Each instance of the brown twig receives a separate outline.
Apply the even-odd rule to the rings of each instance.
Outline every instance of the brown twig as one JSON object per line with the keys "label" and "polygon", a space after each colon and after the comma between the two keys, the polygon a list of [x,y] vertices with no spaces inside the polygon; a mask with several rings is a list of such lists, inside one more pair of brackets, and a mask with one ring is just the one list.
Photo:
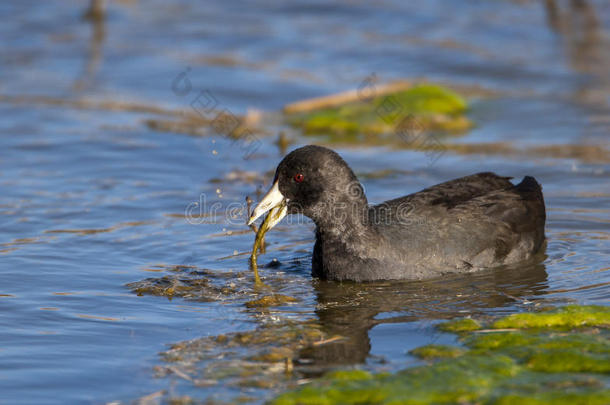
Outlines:
{"label": "brown twig", "polygon": [[[356,89],[315,98],[308,99],[286,105],[283,110],[287,114],[295,113],[302,113],[324,108],[328,108],[340,106],[351,102],[362,101],[362,95],[360,89]],[[408,89],[412,87],[413,83],[408,81],[400,80],[380,85],[375,85],[374,90],[374,96],[378,96]]]}

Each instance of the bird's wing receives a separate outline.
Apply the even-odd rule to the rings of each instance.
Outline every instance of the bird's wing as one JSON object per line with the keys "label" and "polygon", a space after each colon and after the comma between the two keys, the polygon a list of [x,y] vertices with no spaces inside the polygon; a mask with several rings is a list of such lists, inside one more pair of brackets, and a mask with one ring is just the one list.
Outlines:
{"label": "bird's wing", "polygon": [[425,189],[410,195],[387,201],[372,208],[374,209],[408,204],[413,209],[440,205],[446,208],[451,208],[477,197],[487,194],[496,190],[500,190],[512,188],[513,184],[509,181],[510,177],[504,177],[488,172],[483,172],[445,182]]}
{"label": "bird's wing", "polygon": [[[540,185],[532,178],[527,176],[523,182],[515,186],[507,178],[488,173],[481,173],[437,185],[414,194],[373,207],[372,211],[382,218],[388,217],[391,221],[405,224],[405,226],[377,227],[378,231],[383,234],[388,241],[405,241],[396,245],[410,244],[410,251],[419,251],[424,258],[441,249],[446,257],[462,258],[462,262],[482,265],[502,260],[525,241],[533,246],[522,251],[536,250],[544,239],[545,209]],[[387,212],[384,212],[384,204],[388,204]]]}

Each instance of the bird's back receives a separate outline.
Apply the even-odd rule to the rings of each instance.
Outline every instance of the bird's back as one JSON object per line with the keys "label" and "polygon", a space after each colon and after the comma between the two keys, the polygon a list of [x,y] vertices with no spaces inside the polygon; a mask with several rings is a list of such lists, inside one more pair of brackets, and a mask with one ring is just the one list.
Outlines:
{"label": "bird's back", "polygon": [[382,242],[374,248],[369,248],[364,255],[374,256],[385,274],[384,278],[427,278],[447,272],[463,272],[526,260],[538,251],[544,242],[545,208],[541,188],[534,178],[527,176],[519,185],[513,185],[508,178],[489,173],[480,173],[440,184],[410,195],[370,207],[371,226]]}

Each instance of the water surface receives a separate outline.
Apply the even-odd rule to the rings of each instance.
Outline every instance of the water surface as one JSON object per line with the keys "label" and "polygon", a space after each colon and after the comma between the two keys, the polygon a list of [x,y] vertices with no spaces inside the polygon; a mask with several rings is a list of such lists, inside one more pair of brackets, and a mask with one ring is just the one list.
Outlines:
{"label": "water surface", "polygon": [[[111,1],[104,21],[91,22],[82,18],[87,3],[6,1],[0,7],[5,22],[0,27],[0,135],[0,403],[125,403],[164,389],[163,398],[183,396],[229,400],[241,395],[260,401],[283,387],[282,382],[270,389],[239,385],[229,378],[202,387],[172,371],[159,376],[159,367],[169,367],[160,355],[171,343],[304,321],[315,322],[327,336],[343,338],[299,352],[295,370],[299,379],[317,376],[329,367],[355,365],[376,370],[397,370],[417,363],[406,351],[422,344],[453,341],[454,337],[434,331],[437,320],[459,316],[504,314],[560,303],[608,304],[610,279],[610,39],[610,11],[601,0],[589,8],[571,9],[561,2],[555,16],[537,2],[496,1],[356,2],[270,4],[266,2],[225,2],[214,5],[185,0],[176,2]],[[272,309],[249,308],[244,303],[257,297],[246,265],[253,238],[235,207],[267,186],[282,152],[275,143],[278,129],[286,130],[295,147],[309,140],[278,124],[274,112],[290,101],[355,88],[373,74],[380,80],[423,77],[457,86],[472,87],[470,117],[478,125],[463,137],[445,142],[487,145],[487,153],[446,153],[434,158],[420,151],[383,147],[335,146],[362,179],[370,202],[380,202],[455,177],[488,170],[517,178],[533,174],[543,185],[548,210],[546,258],[538,265],[414,283],[335,284],[310,279],[313,224],[284,222],[268,235],[268,253],[259,257],[261,264],[277,258],[281,264],[261,271],[276,291],[298,300]],[[220,110],[243,115],[249,108],[266,111],[260,146],[248,159],[231,139],[209,130],[203,138],[148,126],[147,119],[175,119],[175,112],[188,112],[200,89],[210,91]],[[126,285],[148,278],[175,277],[208,279],[210,285],[191,297],[170,299],[133,293]],[[186,70],[193,89],[183,96],[172,90],[173,79]],[[497,145],[510,145],[511,153],[502,152]],[[217,367],[208,358],[199,367]],[[186,376],[206,376],[198,368]]]}

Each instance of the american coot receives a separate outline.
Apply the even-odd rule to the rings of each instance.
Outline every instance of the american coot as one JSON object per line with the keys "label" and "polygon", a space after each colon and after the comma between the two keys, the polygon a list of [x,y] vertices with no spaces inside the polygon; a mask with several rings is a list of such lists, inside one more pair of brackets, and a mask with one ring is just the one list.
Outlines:
{"label": "american coot", "polygon": [[487,172],[455,179],[375,206],[369,206],[362,187],[347,163],[335,151],[319,146],[309,145],[292,151],[278,165],[272,187],[252,213],[249,224],[269,210],[279,217],[272,225],[278,222],[286,213],[303,214],[313,220],[317,227],[312,263],[312,275],[325,279],[358,281],[431,278],[450,272],[467,272],[527,260],[540,250],[544,242],[545,208],[541,187],[533,177],[526,176],[520,184],[514,185],[506,178]]}

